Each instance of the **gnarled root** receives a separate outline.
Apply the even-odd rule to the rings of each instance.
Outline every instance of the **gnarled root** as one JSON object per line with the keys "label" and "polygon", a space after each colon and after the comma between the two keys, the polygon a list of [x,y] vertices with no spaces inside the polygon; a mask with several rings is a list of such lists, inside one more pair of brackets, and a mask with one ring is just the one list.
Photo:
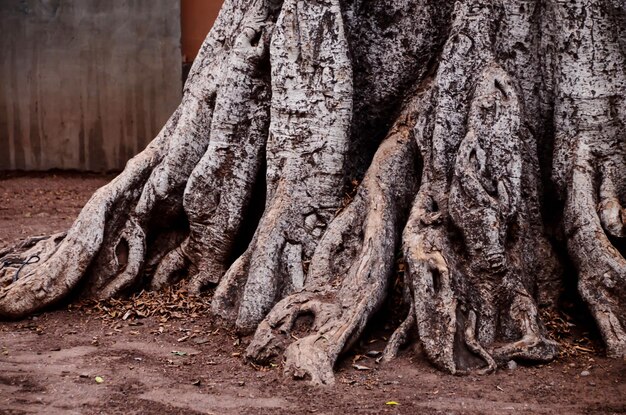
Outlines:
{"label": "gnarled root", "polygon": [[[565,227],[569,253],[574,260],[579,272],[578,286],[582,297],[588,304],[602,335],[607,348],[607,354],[616,357],[626,357],[626,272],[626,260],[623,255],[612,243],[606,235],[613,233],[605,221],[601,220],[606,203],[598,202],[603,196],[595,191],[606,187],[602,185],[597,186],[595,178],[604,178],[595,171],[596,163],[592,163],[593,158],[589,146],[581,140],[572,169],[571,185],[568,192],[563,220]],[[599,212],[595,211],[598,206]]]}
{"label": "gnarled root", "polygon": [[[546,338],[538,317],[537,306],[533,295],[537,282],[534,277],[536,265],[551,258],[539,259],[524,246],[527,233],[532,240],[541,239],[539,218],[533,217],[535,196],[522,201],[521,194],[536,194],[537,189],[523,179],[524,174],[531,175],[534,166],[525,164],[523,153],[533,151],[524,138],[525,131],[521,123],[522,109],[511,79],[497,64],[487,62],[477,79],[470,107],[466,133],[458,147],[452,178],[449,182],[445,179],[445,167],[425,163],[424,180],[403,235],[403,244],[419,337],[426,354],[433,363],[451,373],[461,374],[470,371],[484,373],[495,370],[498,363],[513,358],[546,361],[556,355],[556,344]],[[424,160],[446,160],[436,152],[445,147],[439,140],[447,140],[447,147],[452,147],[454,136],[442,136],[435,128],[432,149],[425,148]],[[543,266],[543,270],[550,271],[551,266]]]}
{"label": "gnarled root", "polygon": [[[297,378],[306,378],[316,384],[330,384],[334,382],[333,367],[340,353],[348,348],[360,335],[371,316],[380,306],[385,298],[389,279],[394,270],[394,259],[404,215],[417,183],[417,154],[411,131],[414,121],[406,114],[401,117],[379,149],[352,203],[338,215],[322,238],[311,260],[311,266],[303,289],[278,303],[260,324],[246,353],[248,357],[257,361],[266,362],[284,352],[285,372]],[[310,320],[307,326],[301,328],[301,320]]]}
{"label": "gnarled root", "polygon": [[[132,215],[114,246],[124,245],[127,258],[123,271],[113,278],[105,274],[98,279],[107,281],[105,286],[93,285],[99,297],[110,297],[125,289],[137,279],[144,265],[148,224],[152,225],[150,231],[154,233],[159,230],[152,219],[157,212],[162,223],[168,223],[184,212],[189,222],[189,236],[180,246],[173,249],[163,260],[152,280],[152,287],[158,288],[168,284],[178,271],[191,266],[191,291],[197,293],[208,282],[216,282],[225,271],[225,264],[243,216],[262,158],[269,118],[269,88],[267,76],[259,69],[264,63],[271,33],[271,24],[264,26],[270,12],[264,0],[256,0],[248,10],[232,50],[215,57],[204,69],[206,76],[195,78],[195,85],[191,85],[183,103],[184,111],[165,159],[153,172]],[[97,266],[107,271],[111,266]]]}
{"label": "gnarled root", "polygon": [[[617,31],[608,30],[598,32],[596,28],[613,24],[616,17],[605,13],[606,4],[599,1],[552,2],[551,10],[558,25],[558,86],[555,108],[556,137],[553,176],[565,199],[563,222],[568,251],[578,270],[578,286],[581,296],[589,306],[607,347],[607,355],[626,357],[626,263],[623,240],[625,230],[626,176],[626,133],[624,127],[626,119],[626,58],[620,51],[620,42]],[[574,40],[578,46],[577,53],[573,53],[567,47]],[[572,15],[582,16],[572,24]]]}
{"label": "gnarled root", "polygon": [[37,311],[58,301],[67,295],[83,277],[92,261],[99,251],[106,234],[116,227],[108,221],[112,212],[130,210],[132,204],[139,196],[139,190],[147,179],[150,172],[162,157],[166,147],[166,142],[178,121],[179,115],[178,110],[172,117],[161,133],[144,151],[129,162],[125,171],[110,183],[97,191],[83,209],[74,224],[65,237],[59,241],[54,238],[46,240],[20,255],[21,261],[28,260],[25,256],[35,253],[40,256],[40,260],[36,265],[25,268],[22,275],[18,280],[0,288],[0,316],[18,318]]}
{"label": "gnarled root", "polygon": [[405,345],[408,342],[411,330],[415,328],[416,324],[414,304],[409,300],[411,304],[407,316],[400,325],[394,331],[387,344],[379,360],[380,361],[386,363],[391,361],[397,357],[401,347]]}
{"label": "gnarled root", "polygon": [[[454,12],[432,0],[382,2],[370,11],[359,2],[345,4],[339,0],[227,0],[192,69],[181,104],[157,138],[109,184],[96,192],[67,234],[32,239],[0,252],[0,317],[22,317],[48,306],[71,293],[107,298],[148,283],[158,289],[187,274],[189,292],[198,293],[209,284],[217,284],[211,309],[243,333],[256,332],[246,352],[248,358],[266,363],[282,355],[287,374],[321,384],[333,384],[333,367],[340,355],[356,341],[386,296],[400,245],[406,262],[404,286],[408,314],[391,338],[380,359],[391,360],[415,329],[427,358],[440,368],[456,374],[490,372],[510,359],[545,361],[554,357],[557,345],[546,337],[538,307],[554,306],[561,289],[558,263],[544,234],[540,205],[538,148],[552,147],[552,128],[546,125],[554,114],[555,150],[552,173],[565,205],[563,223],[570,256],[578,268],[580,292],[596,319],[611,355],[626,355],[626,264],[623,239],[626,233],[626,143],[624,139],[626,76],[622,39],[608,29],[624,18],[598,0],[497,2],[485,0],[454,1]],[[265,209],[245,252],[230,265],[252,196],[262,173],[267,181]],[[378,150],[352,202],[342,208],[346,174],[359,178],[376,145]],[[389,117],[400,108],[400,113],[389,131]],[[401,108],[392,104],[406,92]]]}
{"label": "gnarled root", "polygon": [[190,292],[197,293],[209,283],[217,283],[225,272],[234,241],[241,225],[264,154],[267,130],[269,125],[269,79],[260,68],[267,65],[269,41],[272,30],[271,24],[265,23],[271,10],[267,10],[264,2],[257,1],[258,10],[254,10],[238,39],[230,56],[222,90],[218,97],[212,123],[211,139],[206,152],[192,173],[186,186],[183,203],[190,226],[189,235],[180,246],[174,249],[163,259],[152,280],[153,289],[169,285],[178,272],[186,270],[190,276]]}
{"label": "gnarled root", "polygon": [[213,307],[215,313],[229,320],[235,320],[237,328],[244,333],[253,331],[277,301],[302,286],[306,262],[310,259],[319,238],[341,204],[344,158],[348,143],[352,108],[352,72],[339,2],[335,0],[318,3],[290,0],[283,4],[272,38],[270,49],[272,76],[271,124],[267,146],[267,196],[266,209],[251,243],[246,251],[229,269],[215,292]]}
{"label": "gnarled root", "polygon": [[5,287],[19,280],[20,276],[24,268],[49,259],[56,251],[60,243],[65,237],[67,233],[63,232],[52,235],[46,235],[27,238],[7,248],[0,250],[0,288]]}
{"label": "gnarled root", "polygon": [[247,6],[236,10],[232,7],[221,14],[216,27],[207,38],[188,81],[183,101],[160,133],[144,151],[129,161],[124,171],[110,183],[97,191],[84,208],[64,239],[51,244],[43,242],[19,256],[22,263],[29,258],[23,257],[36,251],[40,258],[39,262],[24,267],[16,282],[3,278],[4,286],[0,287],[0,316],[19,317],[32,313],[58,301],[75,288],[80,281],[84,281],[85,295],[108,298],[132,286],[146,265],[154,266],[154,259],[163,255],[163,251],[171,250],[180,239],[176,237],[166,238],[171,233],[168,222],[179,218],[182,213],[183,192],[189,175],[204,153],[209,141],[212,114],[223,66],[228,54],[223,42],[230,43],[240,33],[237,29],[243,16],[238,14],[247,10]]}

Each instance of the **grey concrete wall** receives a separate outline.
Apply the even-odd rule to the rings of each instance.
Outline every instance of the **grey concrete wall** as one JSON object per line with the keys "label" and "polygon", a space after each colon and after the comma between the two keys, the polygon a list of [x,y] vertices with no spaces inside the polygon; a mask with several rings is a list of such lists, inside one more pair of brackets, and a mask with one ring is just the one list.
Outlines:
{"label": "grey concrete wall", "polygon": [[181,99],[180,1],[176,0],[0,0],[0,170],[12,169],[41,170],[54,168],[102,171],[122,168],[127,160],[143,148],[155,136]]}

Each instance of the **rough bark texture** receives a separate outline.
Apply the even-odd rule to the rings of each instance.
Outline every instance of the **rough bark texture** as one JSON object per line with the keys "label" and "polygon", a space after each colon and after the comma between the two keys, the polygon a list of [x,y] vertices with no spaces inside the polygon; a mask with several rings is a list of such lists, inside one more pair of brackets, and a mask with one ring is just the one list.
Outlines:
{"label": "rough bark texture", "polygon": [[[626,355],[626,209],[626,3],[616,0],[522,1],[346,0],[227,0],[193,67],[181,105],[159,135],[116,179],[95,194],[67,234],[30,239],[0,251],[0,316],[18,318],[54,304],[70,294],[108,298],[147,285],[157,289],[183,278],[196,295],[214,286],[213,312],[244,333],[255,333],[247,349],[248,358],[264,363],[283,356],[287,374],[322,384],[332,384],[334,363],[358,338],[387,297],[399,252],[403,255],[406,318],[391,338],[381,359],[391,361],[414,329],[430,362],[451,373],[489,372],[511,359],[546,362],[557,354],[557,344],[546,336],[540,309],[557,307],[563,281],[562,265],[575,264],[580,295],[589,307],[612,357]],[[243,254],[233,259],[253,202],[259,186],[265,186],[265,209]],[[557,258],[551,243],[566,243],[568,258]],[[348,196],[350,182],[358,185],[354,196]],[[545,214],[560,207],[562,214]],[[558,189],[556,196],[543,189]]]}
{"label": "rough bark texture", "polygon": [[556,2],[551,9],[556,23],[563,28],[557,35],[556,69],[553,75],[555,79],[555,160],[553,168],[553,177],[565,200],[563,223],[569,253],[579,272],[579,290],[594,316],[606,344],[608,355],[622,357],[626,355],[626,264],[623,239],[626,234],[626,156],[626,58],[623,40],[625,29],[623,25],[626,5],[612,2]]}

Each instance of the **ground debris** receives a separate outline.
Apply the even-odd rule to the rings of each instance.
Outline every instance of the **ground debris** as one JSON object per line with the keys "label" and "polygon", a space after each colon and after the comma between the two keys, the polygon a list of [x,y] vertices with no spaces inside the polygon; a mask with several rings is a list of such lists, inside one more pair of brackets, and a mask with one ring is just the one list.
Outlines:
{"label": "ground debris", "polygon": [[559,343],[559,352],[558,359],[564,359],[570,357],[585,355],[598,355],[602,354],[602,346],[598,343],[598,339],[594,339],[587,331],[581,332],[573,321],[573,318],[561,310],[554,310],[546,309],[541,312],[543,321],[548,332],[551,338]]}
{"label": "ground debris", "polygon": [[171,319],[180,319],[195,318],[209,314],[212,295],[210,293],[200,296],[191,295],[182,283],[158,291],[149,291],[143,290],[126,298],[116,298],[104,300],[87,299],[67,306],[70,311],[74,310],[96,315],[107,320],[115,320],[130,321],[129,325],[134,324],[133,320],[149,317],[159,317],[161,322],[165,322]]}

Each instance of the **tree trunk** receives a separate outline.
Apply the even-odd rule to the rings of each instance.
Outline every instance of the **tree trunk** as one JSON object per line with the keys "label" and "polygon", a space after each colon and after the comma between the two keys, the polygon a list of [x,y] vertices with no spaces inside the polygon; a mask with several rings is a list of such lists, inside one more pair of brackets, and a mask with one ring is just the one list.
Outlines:
{"label": "tree trunk", "polygon": [[[333,364],[360,336],[369,320],[385,301],[399,251],[406,262],[404,282],[407,317],[390,339],[382,358],[392,360],[414,329],[429,361],[449,373],[489,372],[511,359],[543,362],[554,358],[559,346],[546,335],[540,309],[557,307],[564,279],[562,266],[573,262],[578,272],[578,286],[612,356],[626,356],[626,88],[626,2],[618,0],[462,1],[443,3],[432,0],[227,0],[193,67],[180,106],[154,141],[112,182],[95,193],[67,234],[32,238],[0,251],[0,317],[19,318],[52,305],[71,294],[108,299],[147,286],[157,289],[185,278],[191,293],[204,296],[204,288],[214,287],[213,312],[243,333],[255,333],[246,355],[262,363],[283,355],[286,373],[322,384],[333,383]],[[233,256],[259,187],[265,187],[265,210],[245,251],[233,261]],[[557,257],[551,244],[566,243],[568,257]],[[562,215],[546,214],[559,205]],[[358,184],[354,196],[348,196],[352,184]]]}

